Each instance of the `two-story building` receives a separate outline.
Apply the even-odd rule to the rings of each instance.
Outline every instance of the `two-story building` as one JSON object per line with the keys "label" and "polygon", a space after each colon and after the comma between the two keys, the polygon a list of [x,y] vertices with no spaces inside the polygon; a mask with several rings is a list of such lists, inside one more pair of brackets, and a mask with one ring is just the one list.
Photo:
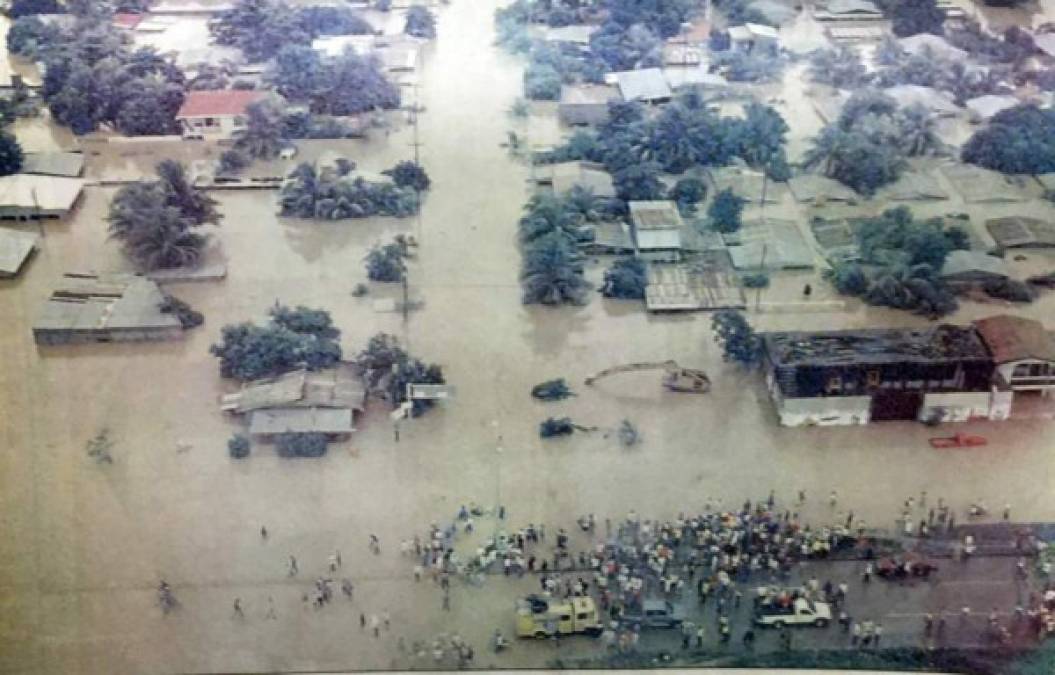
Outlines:
{"label": "two-story building", "polygon": [[941,325],[918,329],[865,329],[807,332],[772,332],[762,334],[767,385],[783,426],[865,424],[871,421],[903,419],[957,421],[973,419],[1005,420],[1010,417],[1017,398],[1039,392],[1044,397],[1055,389],[1055,338],[1040,322],[1020,317],[1002,315],[979,320],[969,326]]}

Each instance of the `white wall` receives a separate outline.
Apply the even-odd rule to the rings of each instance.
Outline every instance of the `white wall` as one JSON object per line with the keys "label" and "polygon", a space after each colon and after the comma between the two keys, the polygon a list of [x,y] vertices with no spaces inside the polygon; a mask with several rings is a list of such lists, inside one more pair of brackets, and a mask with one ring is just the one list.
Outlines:
{"label": "white wall", "polygon": [[919,417],[921,421],[926,419],[940,410],[943,414],[942,421],[966,421],[973,418],[988,418],[990,414],[992,395],[988,392],[944,392],[925,394],[923,404],[920,410]]}

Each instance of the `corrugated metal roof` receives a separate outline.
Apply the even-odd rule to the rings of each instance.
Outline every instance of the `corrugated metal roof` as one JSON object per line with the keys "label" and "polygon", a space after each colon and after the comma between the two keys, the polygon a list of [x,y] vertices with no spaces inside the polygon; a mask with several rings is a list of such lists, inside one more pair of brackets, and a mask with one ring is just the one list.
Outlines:
{"label": "corrugated metal roof", "polygon": [[39,235],[29,232],[0,228],[0,276],[13,276],[17,274],[36,246],[39,240]]}
{"label": "corrugated metal roof", "polygon": [[775,365],[869,364],[888,363],[937,363],[970,360],[988,360],[989,355],[978,333],[969,327],[941,324],[936,326],[921,329],[895,328],[856,329],[852,330],[768,332],[762,334],[767,353]]}
{"label": "corrugated metal roof", "polygon": [[1013,96],[1005,95],[985,95],[966,100],[965,105],[976,119],[983,120],[988,120],[1000,112],[1021,104],[1019,100]]}
{"label": "corrugated metal roof", "polygon": [[1006,263],[1000,258],[982,252],[965,250],[956,250],[949,253],[940,272],[940,277],[945,277],[981,275],[986,276],[1008,277],[1009,273]]}
{"label": "corrugated metal roof", "polygon": [[71,209],[83,189],[84,180],[77,178],[21,174],[0,177],[0,209],[13,208],[29,211],[38,208],[45,211],[67,211]]}
{"label": "corrugated metal roof", "polygon": [[276,408],[265,410],[258,410],[251,413],[249,432],[254,435],[272,435],[286,433],[303,433],[348,434],[354,431],[352,410],[348,408]]}
{"label": "corrugated metal roof", "polygon": [[1031,217],[1025,216],[1013,216],[991,219],[986,221],[986,227],[998,245],[1003,248],[1030,246],[1043,246],[1048,247],[1055,246],[1055,224]]}
{"label": "corrugated metal roof", "polygon": [[660,68],[649,68],[645,69],[616,72],[613,76],[625,101],[657,101],[672,98],[672,91]]}
{"label": "corrugated metal roof", "polygon": [[82,175],[84,167],[84,157],[83,153],[65,152],[43,152],[39,153],[26,153],[20,173],[24,174],[69,177],[78,177]]}
{"label": "corrugated metal roof", "polygon": [[89,275],[66,275],[42,309],[33,326],[35,330],[123,330],[180,328],[181,324],[175,314],[160,312],[164,296],[155,282],[139,276],[118,274],[101,276]]}
{"label": "corrugated metal roof", "polygon": [[628,201],[628,206],[632,222],[636,229],[643,231],[648,230],[681,229],[683,222],[674,201],[660,200]]}
{"label": "corrugated metal roof", "polygon": [[1045,330],[1043,325],[1038,321],[1021,317],[1006,315],[998,315],[973,322],[989,351],[997,363],[1005,363],[1028,359],[1034,359],[1055,362],[1055,338]]}

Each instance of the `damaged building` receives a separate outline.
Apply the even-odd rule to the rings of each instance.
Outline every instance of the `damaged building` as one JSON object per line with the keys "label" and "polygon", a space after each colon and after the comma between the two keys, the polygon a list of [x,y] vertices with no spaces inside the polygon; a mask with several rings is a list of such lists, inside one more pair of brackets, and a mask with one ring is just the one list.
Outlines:
{"label": "damaged building", "polygon": [[971,419],[1005,420],[1009,417],[1016,396],[1039,391],[1046,396],[1055,386],[1055,338],[1037,321],[1008,316],[985,318],[970,326],[939,325],[920,329],[866,329],[808,332],[772,332],[762,335],[767,385],[783,426],[864,424],[884,420],[918,420],[965,421]]}

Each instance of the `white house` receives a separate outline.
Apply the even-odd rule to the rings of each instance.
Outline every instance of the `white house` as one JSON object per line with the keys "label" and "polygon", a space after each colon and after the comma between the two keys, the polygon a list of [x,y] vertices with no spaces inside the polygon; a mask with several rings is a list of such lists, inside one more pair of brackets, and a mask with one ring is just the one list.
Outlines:
{"label": "white house", "polygon": [[220,90],[218,91],[192,91],[188,93],[176,116],[182,127],[184,138],[231,139],[246,128],[245,112],[248,105],[266,98],[266,92],[247,90]]}
{"label": "white house", "polygon": [[750,51],[757,47],[778,50],[780,46],[779,34],[775,28],[760,24],[746,23],[739,26],[733,26],[728,30],[733,50]]}

